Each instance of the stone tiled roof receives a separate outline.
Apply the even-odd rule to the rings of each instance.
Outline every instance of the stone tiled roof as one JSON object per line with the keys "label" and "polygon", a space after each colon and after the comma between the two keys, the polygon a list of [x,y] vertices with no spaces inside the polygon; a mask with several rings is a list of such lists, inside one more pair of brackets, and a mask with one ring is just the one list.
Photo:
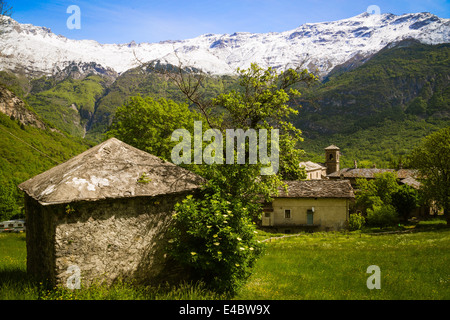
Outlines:
{"label": "stone tiled roof", "polygon": [[306,171],[317,170],[322,169],[320,170],[325,170],[326,168],[323,164],[311,162],[312,161],[308,161],[304,162],[301,162],[299,163],[299,167],[304,167]]}
{"label": "stone tiled roof", "polygon": [[325,150],[340,150],[340,148],[334,145],[331,145],[327,147],[326,146]]}
{"label": "stone tiled roof", "polygon": [[404,179],[400,180],[400,183],[408,185],[416,189],[420,189],[421,185],[421,183],[417,180],[410,176]]}
{"label": "stone tiled roof", "polygon": [[333,178],[337,178],[341,177],[346,178],[375,178],[375,174],[381,174],[387,172],[391,172],[396,173],[399,179],[404,179],[408,177],[415,177],[416,175],[415,170],[407,169],[402,169],[398,170],[392,169],[365,168],[364,168],[345,168],[338,171],[332,173],[326,176]]}
{"label": "stone tiled roof", "polygon": [[199,188],[204,179],[189,171],[129,145],[115,138],[112,138],[59,165],[19,185],[19,188],[44,205],[62,203],[69,203],[75,201],[93,201],[103,199],[109,199],[129,197],[150,196],[178,193]]}
{"label": "stone tiled roof", "polygon": [[283,190],[280,189],[279,195],[277,197],[300,198],[354,198],[354,194],[352,186],[348,180],[300,180],[298,181],[286,181],[287,187],[287,193]]}

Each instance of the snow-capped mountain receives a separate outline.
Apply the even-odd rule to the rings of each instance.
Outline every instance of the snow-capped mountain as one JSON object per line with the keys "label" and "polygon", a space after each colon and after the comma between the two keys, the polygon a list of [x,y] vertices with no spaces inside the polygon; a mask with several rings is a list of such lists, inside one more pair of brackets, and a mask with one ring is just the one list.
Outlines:
{"label": "snow-capped mountain", "polygon": [[355,57],[366,57],[377,52],[389,44],[409,38],[413,38],[427,44],[447,43],[450,39],[450,19],[443,19],[429,13],[420,13],[399,15],[389,14],[371,15],[365,12],[354,17],[337,21],[305,24],[293,30],[276,33],[261,33],[207,34],[191,39],[156,43],[102,44],[92,40],[72,40],[52,33],[50,29],[26,24],[21,24],[10,18],[0,36],[0,70],[22,70],[31,75],[55,74],[71,64],[94,63],[119,74],[144,62],[155,60],[175,64],[181,60],[183,65],[195,67],[212,74],[230,74],[235,72],[238,67],[246,68],[254,61],[265,67],[286,68],[300,63],[312,70],[318,70],[320,75],[325,75],[335,67]]}

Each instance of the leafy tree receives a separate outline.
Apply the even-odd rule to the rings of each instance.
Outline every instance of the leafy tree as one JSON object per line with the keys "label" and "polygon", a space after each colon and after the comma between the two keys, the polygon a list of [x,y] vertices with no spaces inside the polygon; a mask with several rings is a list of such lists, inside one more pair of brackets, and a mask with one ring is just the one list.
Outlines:
{"label": "leafy tree", "polygon": [[272,68],[263,69],[256,64],[251,64],[250,68],[246,70],[238,69],[240,90],[235,90],[219,95],[213,102],[213,107],[225,110],[224,119],[221,125],[222,129],[226,126],[233,128],[250,129],[265,129],[269,130],[276,129],[280,130],[279,146],[280,150],[280,173],[283,178],[293,180],[305,178],[305,173],[299,168],[298,164],[301,160],[303,153],[298,147],[299,142],[304,141],[301,137],[301,130],[295,128],[289,120],[291,116],[298,114],[298,110],[294,109],[292,104],[287,103],[302,95],[293,86],[299,83],[313,83],[317,78],[306,70],[297,70],[289,69],[279,74]]}
{"label": "leafy tree", "polygon": [[382,201],[377,194],[377,190],[374,182],[363,178],[358,178],[356,181],[356,188],[357,190],[355,194],[355,205],[357,209],[365,213],[368,208],[372,208],[374,205],[378,205],[382,204]]}
{"label": "leafy tree", "polygon": [[367,209],[367,224],[374,227],[379,227],[383,228],[395,224],[397,221],[397,217],[398,215],[395,209],[392,205],[384,205],[380,206],[375,206],[372,208]]}
{"label": "leafy tree", "polygon": [[[240,88],[220,95],[213,100],[204,100],[196,89],[201,85],[202,75],[194,75],[179,68],[177,76],[171,75],[189,100],[196,105],[205,118],[209,128],[215,129],[225,135],[226,128],[280,130],[280,155],[284,154],[280,162],[282,169],[278,174],[268,175],[261,175],[261,170],[266,165],[260,161],[254,164],[215,164],[202,166],[201,172],[209,180],[199,198],[189,198],[176,208],[171,253],[181,263],[187,266],[215,289],[233,294],[250,274],[250,269],[260,250],[255,238],[252,220],[260,217],[260,204],[261,196],[269,200],[283,184],[283,176],[297,179],[304,177],[304,173],[298,167],[298,156],[300,152],[296,148],[296,142],[300,140],[300,131],[295,129],[288,121],[289,116],[296,112],[288,104],[289,99],[299,95],[299,91],[289,89],[294,83],[314,81],[315,77],[305,71],[299,72],[291,70],[278,74],[271,68],[264,70],[254,63],[248,70],[238,70]],[[248,140],[245,145],[245,154],[248,155],[251,149]],[[234,157],[238,156],[236,144],[234,150]]]}
{"label": "leafy tree", "polygon": [[[282,186],[284,178],[295,179],[304,178],[306,173],[298,167],[300,151],[297,144],[301,139],[301,132],[289,123],[289,117],[297,112],[288,102],[301,94],[291,87],[296,84],[313,82],[317,79],[305,70],[288,70],[279,74],[271,68],[264,70],[254,63],[248,70],[238,70],[239,86],[227,92],[218,94],[215,98],[205,94],[204,87],[206,76],[196,69],[155,65],[154,70],[172,80],[192,105],[193,109],[198,110],[201,117],[189,111],[187,105],[181,105],[162,99],[156,101],[150,98],[133,97],[117,111],[108,136],[114,136],[134,146],[169,160],[175,142],[170,137],[175,129],[184,128],[193,133],[194,120],[201,119],[203,130],[212,129],[223,137],[227,137],[227,129],[254,130],[265,130],[271,137],[266,141],[268,153],[279,152],[280,171],[265,176],[261,172],[268,165],[260,159],[251,164],[248,158],[254,147],[247,138],[244,143],[245,163],[233,163],[191,164],[189,168],[205,177],[208,181],[198,195],[187,198],[176,206],[171,233],[172,237],[169,249],[172,257],[190,270],[193,277],[202,279],[219,291],[233,293],[248,276],[260,249],[255,237],[254,220],[259,218],[261,197],[268,199]],[[240,153],[238,144],[233,143],[232,156],[235,161]],[[272,130],[279,130],[279,151],[272,135]],[[229,146],[222,150],[214,150],[226,157]]]}
{"label": "leafy tree", "polygon": [[376,174],[374,180],[369,180],[361,178],[357,179],[356,183],[357,187],[356,198],[356,207],[359,209],[364,211],[368,208],[378,205],[385,204],[389,205],[392,201],[392,194],[397,191],[399,187],[397,182],[396,173],[386,172],[384,173]]}
{"label": "leafy tree", "polygon": [[417,191],[413,188],[407,185],[401,185],[396,191],[391,194],[391,200],[392,204],[396,209],[399,215],[406,221],[409,217],[410,213],[416,208],[418,207],[419,200],[419,196]]}
{"label": "leafy tree", "polygon": [[367,214],[367,224],[374,226],[384,227],[397,221],[397,215],[401,215],[405,221],[413,209],[417,207],[419,201],[417,191],[411,187],[406,185],[399,186],[397,181],[396,174],[391,172],[384,173],[375,175],[375,179],[371,180],[361,179],[357,179],[356,208]]}
{"label": "leafy tree", "polygon": [[396,192],[399,187],[397,179],[396,173],[392,172],[386,172],[384,173],[376,174],[373,182],[375,186],[377,194],[380,198],[385,204],[392,204],[392,194]]}
{"label": "leafy tree", "polygon": [[172,101],[161,98],[157,100],[150,97],[143,98],[140,96],[130,97],[127,102],[117,109],[112,125],[106,135],[108,137],[115,137],[135,147],[167,160],[171,159],[171,152],[176,143],[171,140],[171,135],[174,130],[183,128],[193,132],[193,128],[194,120],[199,119],[199,115],[196,112],[190,111],[186,104],[178,104]]}
{"label": "leafy tree", "polygon": [[448,224],[449,224],[450,194],[450,127],[447,127],[431,134],[425,138],[419,146],[414,149],[410,156],[410,165],[418,170],[422,184],[422,191],[425,197],[431,201],[435,201],[437,205],[442,207]]}
{"label": "leafy tree", "polygon": [[365,219],[359,211],[358,213],[354,213],[349,216],[349,230],[353,231],[358,230],[359,230],[363,227],[365,223]]}

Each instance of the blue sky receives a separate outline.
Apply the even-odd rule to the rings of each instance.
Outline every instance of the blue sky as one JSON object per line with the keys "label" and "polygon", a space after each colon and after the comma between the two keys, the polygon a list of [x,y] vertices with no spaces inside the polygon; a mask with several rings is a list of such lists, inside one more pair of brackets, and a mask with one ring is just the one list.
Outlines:
{"label": "blue sky", "polygon": [[[157,42],[165,40],[178,40],[191,38],[208,33],[254,32],[259,33],[284,31],[293,29],[302,24],[337,20],[351,17],[366,11],[370,5],[377,5],[382,13],[398,14],[429,11],[442,18],[450,18],[450,0],[379,0],[361,1],[339,0],[330,1],[314,0],[208,0],[180,0],[140,1],[130,0],[126,1],[106,0],[97,1],[75,0],[53,0],[41,1],[19,0],[5,0],[13,9],[12,17],[20,23],[29,23],[50,28],[53,32],[74,39],[90,39],[105,43],[127,43],[133,40],[137,42]],[[69,5],[77,5],[80,9],[81,29],[69,29],[66,23],[71,14],[66,12]]]}

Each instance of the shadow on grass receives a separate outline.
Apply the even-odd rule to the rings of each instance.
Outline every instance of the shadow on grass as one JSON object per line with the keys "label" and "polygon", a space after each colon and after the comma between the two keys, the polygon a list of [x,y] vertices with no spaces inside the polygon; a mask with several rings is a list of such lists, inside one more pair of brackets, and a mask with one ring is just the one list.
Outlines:
{"label": "shadow on grass", "polygon": [[26,271],[18,268],[16,269],[0,269],[0,300],[34,300],[39,299],[40,284],[35,281],[28,276]]}
{"label": "shadow on grass", "polygon": [[6,284],[9,286],[14,287],[20,287],[26,285],[26,286],[33,285],[37,285],[39,284],[27,274],[27,272],[21,269],[17,268],[12,268],[14,269],[0,269],[0,288]]}
{"label": "shadow on grass", "polygon": [[387,227],[383,228],[375,227],[365,227],[361,233],[367,234],[374,235],[381,234],[379,235],[386,234],[392,234],[411,233],[424,232],[437,231],[441,231],[450,228],[445,222],[438,221],[438,223],[419,223]]}

